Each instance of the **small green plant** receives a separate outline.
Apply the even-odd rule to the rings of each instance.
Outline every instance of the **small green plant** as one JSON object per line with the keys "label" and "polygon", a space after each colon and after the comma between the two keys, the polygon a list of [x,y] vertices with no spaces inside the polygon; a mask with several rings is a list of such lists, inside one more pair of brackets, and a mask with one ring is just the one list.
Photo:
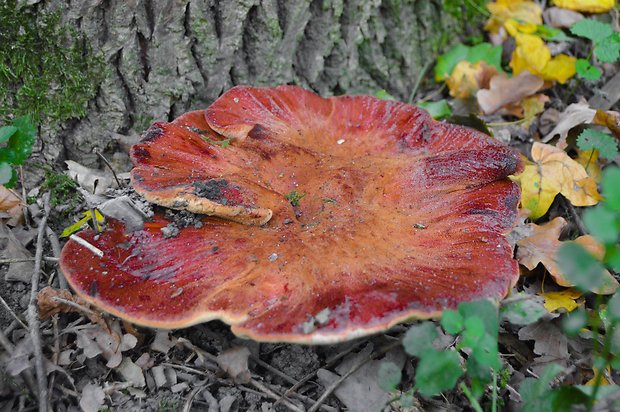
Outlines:
{"label": "small green plant", "polygon": [[590,150],[597,150],[601,158],[612,160],[618,155],[618,146],[615,138],[609,134],[593,129],[586,129],[577,137],[577,145],[580,149],[585,151]]}
{"label": "small green plant", "polygon": [[50,205],[53,207],[57,207],[63,205],[68,206],[65,210],[66,213],[71,213],[79,207],[83,201],[82,195],[78,192],[78,184],[68,176],[66,174],[57,172],[50,170],[46,170],[45,175],[45,179],[41,187],[41,192],[50,191]]}
{"label": "small green plant", "polygon": [[586,58],[578,59],[576,63],[576,72],[583,78],[587,80],[599,80],[602,74],[600,69],[591,64],[590,60],[593,54],[595,55],[600,62],[608,62],[612,63],[618,60],[620,56],[620,33],[616,32],[610,24],[605,23],[592,19],[582,19],[571,26],[570,30],[573,35],[586,38],[592,41],[593,45]]}
{"label": "small green plant", "polygon": [[15,119],[11,124],[0,127],[0,144],[4,145],[0,150],[0,184],[10,187],[15,185],[17,178],[17,174],[14,166],[20,165],[31,155],[37,132],[35,128],[28,117],[24,116]]}
{"label": "small green plant", "polygon": [[305,193],[299,193],[295,190],[289,193],[285,196],[292,206],[296,207],[299,206],[300,201],[305,195]]}

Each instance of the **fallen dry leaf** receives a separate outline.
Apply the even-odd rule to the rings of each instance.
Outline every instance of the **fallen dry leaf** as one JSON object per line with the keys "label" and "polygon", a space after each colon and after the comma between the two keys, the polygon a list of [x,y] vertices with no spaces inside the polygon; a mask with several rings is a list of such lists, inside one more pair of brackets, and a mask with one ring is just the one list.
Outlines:
{"label": "fallen dry leaf", "polygon": [[561,308],[565,309],[567,313],[572,311],[583,304],[583,302],[576,302],[583,294],[578,290],[573,288],[569,288],[561,291],[547,292],[539,295],[544,298],[544,307],[550,312],[554,312]]}
{"label": "fallen dry leaf", "polygon": [[532,162],[527,163],[522,173],[514,178],[521,183],[521,201],[522,207],[530,210],[532,219],[538,219],[546,213],[558,193],[560,193],[575,206],[591,206],[597,204],[601,197],[597,190],[596,182],[588,175],[582,165],[569,157],[566,152],[551,145],[534,142],[531,151]]}
{"label": "fallen dry leaf", "polygon": [[557,28],[568,28],[578,21],[585,17],[580,13],[575,11],[557,7],[550,7],[545,9],[543,15],[547,24],[552,27]]}
{"label": "fallen dry leaf", "polygon": [[0,218],[7,218],[6,225],[15,226],[22,222],[23,218],[23,208],[24,204],[20,196],[19,196],[12,190],[0,185]]}
{"label": "fallen dry leaf", "polygon": [[[32,259],[33,255],[24,246],[13,233],[12,229],[0,222],[0,239],[6,239],[6,246],[2,253],[4,258],[15,259]],[[19,281],[25,283],[30,283],[34,269],[34,260],[28,260],[26,261],[10,263],[7,271],[5,274],[5,280],[10,281]]]}
{"label": "fallen dry leaf", "polygon": [[108,333],[104,328],[98,325],[96,327],[77,331],[77,346],[83,350],[84,354],[87,358],[93,358],[101,354],[107,361],[106,367],[114,368],[121,364],[123,358],[122,352],[132,349],[137,344],[137,338],[130,334],[122,334],[119,322],[113,322],[111,326],[112,333]]}
{"label": "fallen dry leaf", "polygon": [[532,23],[536,25],[542,24],[542,11],[541,6],[531,1],[517,0],[499,0],[495,2],[489,2],[486,7],[492,15],[485,25],[484,29],[496,34],[506,21],[512,19],[526,23]]}
{"label": "fallen dry leaf", "polygon": [[596,110],[594,118],[592,121],[595,124],[605,126],[611,131],[616,138],[620,140],[620,113],[615,111],[610,111]]}
{"label": "fallen dry leaf", "polygon": [[519,102],[524,98],[533,94],[541,88],[544,83],[543,79],[530,73],[526,70],[517,75],[510,78],[503,74],[497,74],[491,78],[489,89],[480,90],[477,94],[478,103],[483,113],[488,114],[493,113],[508,104]]}
{"label": "fallen dry leaf", "polygon": [[515,75],[527,70],[533,74],[541,77],[545,80],[556,81],[563,84],[577,72],[575,66],[576,60],[574,57],[563,54],[559,54],[552,56],[551,51],[542,39],[534,34],[523,33],[515,32],[516,47],[511,58],[510,65]]}
{"label": "fallen dry leaf", "polygon": [[604,13],[608,11],[613,8],[615,4],[615,0],[553,0],[554,4],[559,7],[571,10],[589,13]]}
{"label": "fallen dry leaf", "polygon": [[[558,285],[568,287],[574,284],[568,281],[558,265],[557,257],[557,250],[564,242],[559,240],[561,232],[567,224],[566,220],[561,217],[557,217],[551,221],[541,226],[531,223],[525,225],[532,229],[531,235],[522,239],[517,242],[517,250],[516,255],[518,262],[532,271],[538,264],[542,264],[553,278]],[[604,247],[596,242],[590,235],[584,235],[579,237],[572,242],[578,243],[597,258],[602,259],[605,252]],[[607,270],[604,275],[607,281],[604,286],[593,292],[600,294],[612,294],[620,286],[613,276]]]}
{"label": "fallen dry leaf", "polygon": [[40,318],[44,320],[58,313],[78,313],[87,317],[90,321],[103,327],[108,333],[112,333],[109,326],[101,314],[91,309],[90,304],[79,297],[64,289],[55,289],[51,287],[45,287],[37,293],[37,302]]}
{"label": "fallen dry leaf", "polygon": [[474,95],[479,89],[487,87],[492,77],[497,74],[497,70],[483,61],[472,63],[466,61],[462,61],[457,64],[452,73],[445,81],[450,91],[450,95],[456,98],[464,99]]}
{"label": "fallen dry leaf", "polygon": [[575,161],[582,165],[588,174],[595,182],[599,183],[601,179],[601,175],[602,171],[599,160],[599,152],[595,149],[584,151],[579,149],[577,157]]}
{"label": "fallen dry leaf", "polygon": [[80,406],[84,412],[95,412],[99,411],[104,404],[105,398],[105,393],[101,386],[89,383],[90,384],[85,385],[82,391],[79,402]]}
{"label": "fallen dry leaf", "polygon": [[234,381],[236,383],[244,384],[250,382],[251,378],[251,374],[248,368],[248,359],[250,355],[250,352],[248,348],[244,346],[237,346],[224,351],[217,356],[217,362],[220,368],[228,374]]}
{"label": "fallen dry leaf", "polygon": [[71,160],[65,161],[68,169],[66,173],[84,189],[89,193],[96,194],[104,194],[107,189],[112,186],[115,185],[113,176],[109,173],[96,169],[89,168]]}
{"label": "fallen dry leaf", "polygon": [[125,357],[120,364],[116,367],[116,371],[122,376],[124,380],[130,384],[135,387],[144,387],[146,384],[145,378],[142,369],[132,361],[129,357]]}
{"label": "fallen dry leaf", "polygon": [[541,141],[545,143],[549,142],[555,135],[559,135],[560,139],[556,145],[559,149],[563,149],[567,147],[566,138],[570,130],[577,125],[592,123],[596,113],[596,110],[590,108],[586,102],[580,102],[569,105],[565,111],[561,113],[557,124]]}

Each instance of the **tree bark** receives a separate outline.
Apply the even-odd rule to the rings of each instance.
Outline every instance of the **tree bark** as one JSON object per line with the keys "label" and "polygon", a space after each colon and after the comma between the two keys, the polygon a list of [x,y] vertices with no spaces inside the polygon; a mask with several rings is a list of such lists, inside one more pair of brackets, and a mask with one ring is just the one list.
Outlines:
{"label": "tree bark", "polygon": [[140,133],[154,121],[171,120],[185,111],[205,108],[227,89],[235,85],[273,86],[283,84],[298,84],[324,95],[348,93],[374,93],[382,88],[402,99],[407,99],[423,66],[434,57],[434,42],[440,31],[450,30],[452,21],[441,13],[440,0],[179,0],[66,0],[62,3],[46,0],[41,5],[48,9],[60,9],[66,22],[86,35],[96,53],[102,53],[106,63],[105,78],[85,117],[68,123],[62,129],[44,137],[46,158],[55,160],[72,159],[89,166],[97,165],[98,159],[94,149],[112,153],[137,141]]}

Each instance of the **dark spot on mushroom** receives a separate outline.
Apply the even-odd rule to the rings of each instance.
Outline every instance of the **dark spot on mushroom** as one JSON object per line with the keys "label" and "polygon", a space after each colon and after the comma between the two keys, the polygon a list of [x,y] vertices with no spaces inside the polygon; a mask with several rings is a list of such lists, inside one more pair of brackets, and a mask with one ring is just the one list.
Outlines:
{"label": "dark spot on mushroom", "polygon": [[97,281],[92,281],[89,288],[89,292],[88,292],[90,296],[94,297],[97,295],[98,291],[98,286]]}
{"label": "dark spot on mushroom", "polygon": [[203,197],[214,201],[221,202],[223,195],[223,190],[227,188],[229,184],[227,180],[223,179],[209,179],[211,180],[199,181],[193,183],[195,191],[195,196]]}
{"label": "dark spot on mushroom", "polygon": [[248,134],[248,137],[253,139],[257,139],[259,140],[264,139],[268,137],[268,130],[260,124],[256,124],[250,131]]}
{"label": "dark spot on mushroom", "polygon": [[150,152],[146,149],[142,147],[135,147],[133,151],[133,156],[136,161],[142,162],[151,157],[151,156]]}
{"label": "dark spot on mushroom", "polygon": [[141,136],[141,142],[148,142],[156,139],[160,137],[163,133],[163,130],[157,123],[153,125]]}

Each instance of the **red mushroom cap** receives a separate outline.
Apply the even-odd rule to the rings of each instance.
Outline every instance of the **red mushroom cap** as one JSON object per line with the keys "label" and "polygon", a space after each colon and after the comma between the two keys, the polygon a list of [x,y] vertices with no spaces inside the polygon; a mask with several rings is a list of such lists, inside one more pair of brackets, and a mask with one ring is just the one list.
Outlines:
{"label": "red mushroom cap", "polygon": [[201,227],[182,228],[177,237],[165,238],[161,229],[170,223],[160,212],[141,231],[127,232],[120,221],[110,220],[105,233],[81,232],[79,236],[104,252],[103,257],[93,256],[84,246],[69,240],[61,254],[61,266],[70,284],[83,298],[120,317],[142,325],[174,329],[217,318],[231,324],[234,333],[260,341],[282,341],[306,343],[333,343],[381,331],[410,318],[429,318],[466,300],[504,297],[518,277],[518,268],[504,234],[514,223],[519,195],[518,186],[506,178],[523,168],[517,154],[493,139],[472,129],[433,121],[424,111],[403,103],[363,96],[323,98],[296,86],[271,88],[234,87],[206,110],[187,113],[171,123],[155,123],[132,150],[134,188],[151,202],[167,207],[205,214]]}

